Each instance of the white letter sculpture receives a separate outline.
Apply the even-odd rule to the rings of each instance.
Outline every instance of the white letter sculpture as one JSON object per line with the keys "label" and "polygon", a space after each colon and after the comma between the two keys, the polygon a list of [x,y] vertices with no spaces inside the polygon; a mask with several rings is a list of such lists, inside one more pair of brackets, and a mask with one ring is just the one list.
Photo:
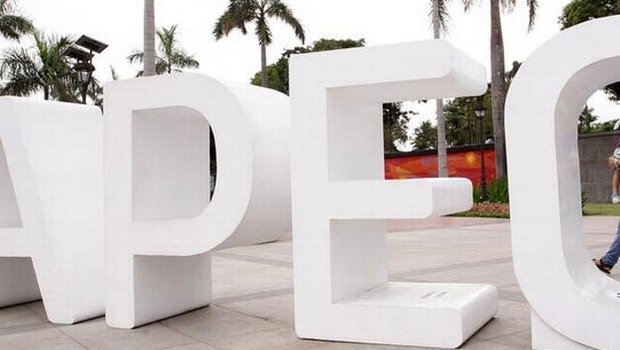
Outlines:
{"label": "white letter sculpture", "polygon": [[464,179],[433,179],[384,181],[381,102],[481,94],[486,90],[485,69],[443,41],[424,42],[299,55],[291,58],[292,156],[292,177],[295,278],[295,322],[297,334],[303,338],[453,348],[457,347],[492,317],[497,309],[497,294],[494,286],[474,284],[391,283],[387,281],[386,240],[383,219],[423,218],[457,212],[471,207],[471,181]]}
{"label": "white letter sculpture", "polygon": [[620,17],[616,16],[589,22],[563,31],[536,51],[521,67],[511,86],[507,102],[506,123],[509,170],[513,254],[515,270],[520,286],[532,309],[532,344],[534,349],[583,349],[587,346],[598,349],[620,350],[620,283],[599,272],[594,266],[585,248],[581,218],[581,201],[577,136],[577,119],[589,96],[598,89],[620,79],[620,46],[613,44],[620,29]]}
{"label": "white letter sculpture", "polygon": [[42,297],[48,319],[54,323],[72,323],[102,315],[104,310],[104,286],[103,197],[103,137],[102,118],[100,109],[76,104],[44,102],[27,99],[1,97],[0,102],[0,307],[36,300]]}
{"label": "white letter sculpture", "polygon": [[[288,149],[289,106],[287,97],[274,91],[246,85],[226,85],[204,76],[191,74],[176,74],[163,77],[153,77],[114,82],[106,85],[105,113],[106,223],[108,286],[106,305],[106,320],[111,327],[130,328],[206,305],[211,301],[210,251],[214,249],[274,240],[290,230],[290,183]],[[217,148],[217,183],[213,198],[209,204],[209,125],[212,126]]]}

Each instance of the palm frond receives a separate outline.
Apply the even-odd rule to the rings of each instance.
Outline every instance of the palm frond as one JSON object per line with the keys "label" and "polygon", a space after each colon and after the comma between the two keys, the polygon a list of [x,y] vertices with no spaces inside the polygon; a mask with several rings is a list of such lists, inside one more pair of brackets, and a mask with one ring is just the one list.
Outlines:
{"label": "palm frond", "polygon": [[509,12],[511,12],[513,11],[515,6],[516,6],[516,0],[500,0],[500,2],[502,6],[503,9]]}
{"label": "palm frond", "polygon": [[247,33],[246,23],[251,22],[256,19],[257,3],[249,0],[231,0],[226,12],[224,12],[216,22],[213,31],[214,38],[218,40],[225,36],[229,35],[229,33],[235,29],[239,29],[244,35]]}
{"label": "palm frond", "polygon": [[171,61],[175,67],[184,68],[199,68],[200,65],[198,61],[194,59],[194,57],[190,55],[187,55],[184,51],[180,51],[175,53],[172,57]]}
{"label": "palm frond", "polygon": [[43,33],[34,31],[31,35],[34,43],[32,47],[27,49],[21,48],[5,50],[0,58],[0,76],[7,80],[3,93],[21,96],[26,96],[41,90],[44,91],[45,99],[50,97],[66,101],[74,101],[77,83],[73,81],[72,69],[63,53],[68,46],[73,42],[72,38],[65,36],[47,36]]}
{"label": "palm frond", "polygon": [[129,62],[130,63],[142,63],[144,59],[144,52],[137,50],[133,50],[127,58],[127,59]]}
{"label": "palm frond", "polygon": [[171,56],[178,41],[176,35],[177,25],[174,25],[169,28],[162,28],[156,32],[159,39],[159,48],[162,53],[166,56]]}
{"label": "palm frond", "polygon": [[267,24],[265,18],[263,17],[264,18],[259,18],[256,23],[255,32],[257,36],[260,45],[265,45],[267,46],[271,44],[272,40],[272,35],[271,30]]}
{"label": "palm frond", "polygon": [[5,79],[11,79],[12,76],[25,75],[32,76],[38,70],[37,63],[37,58],[33,57],[26,49],[20,48],[11,48],[4,51],[0,60],[2,63],[0,66],[0,78]]}
{"label": "palm frond", "polygon": [[466,12],[470,10],[472,6],[478,2],[478,0],[462,0],[463,5]]}
{"label": "palm frond", "polygon": [[118,73],[114,67],[110,65],[109,69],[110,69],[111,76],[113,81],[119,80],[119,76]]}
{"label": "palm frond", "polygon": [[430,5],[429,18],[434,19],[436,15],[439,26],[439,31],[443,33],[448,33],[448,25],[450,21],[450,18],[447,6],[450,0],[431,0]]}
{"label": "palm frond", "polygon": [[41,87],[36,79],[32,79],[28,77],[22,76],[17,76],[12,79],[6,82],[5,86],[0,93],[1,95],[10,96],[18,96],[23,97],[31,95],[40,91]]}
{"label": "palm frond", "polygon": [[32,22],[26,18],[16,15],[0,15],[0,32],[4,37],[9,39],[18,40],[21,36],[30,32],[33,28]]}
{"label": "palm frond", "polygon": [[0,34],[8,39],[17,40],[23,35],[32,32],[34,28],[32,21],[25,17],[20,15],[15,5],[15,0],[0,0]]}
{"label": "palm frond", "polygon": [[278,0],[270,0],[270,6],[266,10],[267,15],[281,20],[286,23],[292,27],[295,33],[296,37],[302,41],[302,44],[305,43],[305,33],[303,27],[297,18],[293,14],[292,10],[285,4]]}

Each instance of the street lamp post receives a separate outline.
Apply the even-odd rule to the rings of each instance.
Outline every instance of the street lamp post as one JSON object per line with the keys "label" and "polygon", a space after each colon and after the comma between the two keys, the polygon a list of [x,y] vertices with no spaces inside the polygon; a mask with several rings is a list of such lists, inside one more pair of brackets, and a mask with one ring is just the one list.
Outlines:
{"label": "street lamp post", "polygon": [[483,124],[483,119],[486,113],[486,109],[483,107],[475,109],[475,113],[478,118],[479,122],[479,138],[481,170],[480,190],[480,198],[482,202],[488,200],[488,192],[486,180],[486,174],[484,154]]}
{"label": "street lamp post", "polygon": [[92,60],[94,53],[100,53],[108,47],[108,45],[99,41],[84,35],[82,35],[76,42],[67,48],[63,54],[66,56],[75,60],[73,67],[80,85],[80,89],[82,101],[83,104],[86,104],[86,100],[88,87],[92,80],[92,75],[95,70]]}

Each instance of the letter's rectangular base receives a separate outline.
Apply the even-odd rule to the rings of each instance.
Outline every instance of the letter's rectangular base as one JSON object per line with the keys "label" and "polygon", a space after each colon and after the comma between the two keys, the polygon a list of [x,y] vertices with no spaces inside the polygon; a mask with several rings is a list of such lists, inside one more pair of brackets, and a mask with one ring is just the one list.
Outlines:
{"label": "letter's rectangular base", "polygon": [[[456,348],[462,344],[475,332],[490,320],[496,313],[498,300],[496,288],[490,285],[476,284],[412,283],[386,283],[364,292],[359,295],[332,304],[329,310],[317,310],[318,314],[311,315],[317,320],[311,324],[297,323],[296,327],[298,335],[303,338],[400,345],[442,348]],[[297,320],[304,319],[298,316]]]}
{"label": "letter's rectangular base", "polygon": [[531,313],[532,348],[536,350],[593,350],[591,348],[576,342],[559,333],[551,327],[532,310]]}

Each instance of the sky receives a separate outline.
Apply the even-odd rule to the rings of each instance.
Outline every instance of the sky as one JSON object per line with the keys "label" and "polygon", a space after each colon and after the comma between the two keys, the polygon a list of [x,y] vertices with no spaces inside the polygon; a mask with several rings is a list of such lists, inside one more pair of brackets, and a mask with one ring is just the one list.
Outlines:
{"label": "sky", "polygon": [[[18,0],[21,12],[35,21],[36,26],[47,33],[78,36],[84,34],[109,44],[108,48],[93,60],[97,70],[94,75],[103,82],[111,79],[110,67],[114,68],[122,79],[133,77],[141,67],[129,64],[125,58],[135,49],[142,49],[143,0]],[[428,15],[430,0],[394,0],[372,1],[334,0],[284,0],[304,26],[306,33],[306,45],[322,38],[347,39],[365,39],[368,46],[432,39],[432,32]],[[202,64],[198,71],[217,79],[247,82],[260,68],[260,50],[251,26],[246,37],[237,31],[219,41],[213,39],[212,32],[215,21],[227,8],[228,0],[155,0],[156,27],[169,27],[177,23],[181,46]],[[514,60],[523,61],[537,48],[560,31],[557,20],[568,0],[540,0],[536,25],[528,34],[526,0],[518,0],[514,12],[502,14],[507,70]],[[460,0],[452,0],[450,7],[451,19],[446,40],[465,53],[486,66],[489,74],[489,12],[487,0],[482,0],[467,13],[463,12]],[[301,45],[290,28],[274,20],[271,24],[274,39],[267,51],[268,63],[274,63],[285,49]],[[599,91],[587,103],[594,107],[601,120],[620,118],[620,108],[607,101],[603,93]],[[415,122],[434,118],[431,103],[417,108],[419,113]],[[0,49],[16,44],[0,41]]]}

